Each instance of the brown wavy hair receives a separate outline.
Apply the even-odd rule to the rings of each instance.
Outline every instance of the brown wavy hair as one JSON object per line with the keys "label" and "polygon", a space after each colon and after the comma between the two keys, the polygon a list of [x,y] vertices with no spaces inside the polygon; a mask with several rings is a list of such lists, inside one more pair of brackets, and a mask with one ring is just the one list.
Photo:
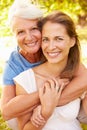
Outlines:
{"label": "brown wavy hair", "polygon": [[41,31],[42,31],[44,25],[49,21],[53,23],[63,24],[61,25],[65,26],[67,33],[68,34],[70,38],[75,38],[75,44],[72,48],[71,46],[68,56],[68,59],[67,64],[65,68],[62,72],[60,76],[62,78],[67,78],[71,79],[73,78],[78,67],[80,62],[80,44],[77,33],[76,32],[75,24],[74,23],[72,19],[66,14],[62,12],[57,11],[55,12],[54,12],[43,18],[38,22],[38,26],[40,27]]}

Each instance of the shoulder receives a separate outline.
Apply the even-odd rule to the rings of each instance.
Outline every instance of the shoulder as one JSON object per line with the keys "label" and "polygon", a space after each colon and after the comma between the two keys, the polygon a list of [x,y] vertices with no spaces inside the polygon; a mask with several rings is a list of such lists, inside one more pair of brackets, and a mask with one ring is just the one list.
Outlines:
{"label": "shoulder", "polygon": [[3,78],[11,80],[12,78],[13,80],[13,77],[17,75],[24,70],[22,66],[22,64],[18,59],[19,55],[18,57],[18,52],[17,51],[13,51],[10,55],[9,59],[6,63],[5,68],[4,66]]}
{"label": "shoulder", "polygon": [[20,71],[16,69],[20,68],[19,69],[22,67],[20,67],[21,65],[21,64],[18,52],[17,51],[13,51],[10,55],[9,59],[6,61],[5,70],[3,71],[9,72],[7,71],[11,71],[12,74],[12,71]]}
{"label": "shoulder", "polygon": [[[20,74],[13,78],[14,82],[19,84],[20,85],[24,88],[26,88],[28,85],[28,88],[30,84],[32,84],[34,80],[34,74],[32,74],[32,69],[27,69],[29,70],[26,70],[20,73]],[[32,86],[33,85],[31,85],[31,86]]]}
{"label": "shoulder", "polygon": [[7,62],[6,63],[6,68],[8,69],[9,68],[16,71],[17,72],[21,72],[25,70],[29,67],[29,64],[27,60],[25,59],[24,58],[16,49],[15,51],[14,51],[11,53],[9,58]]}
{"label": "shoulder", "polygon": [[14,50],[15,51],[11,52],[10,56],[7,62],[16,61],[17,61],[18,57],[19,59],[19,55],[18,51]]}
{"label": "shoulder", "polygon": [[87,68],[83,65],[85,64],[80,63],[75,74],[75,76],[77,76],[87,74]]}
{"label": "shoulder", "polygon": [[29,78],[29,74],[31,77],[32,73],[34,73],[32,69],[30,69],[32,68],[28,69],[22,72],[13,78],[16,79],[20,79],[21,76],[21,79],[25,78],[28,79],[26,77],[28,76]]}

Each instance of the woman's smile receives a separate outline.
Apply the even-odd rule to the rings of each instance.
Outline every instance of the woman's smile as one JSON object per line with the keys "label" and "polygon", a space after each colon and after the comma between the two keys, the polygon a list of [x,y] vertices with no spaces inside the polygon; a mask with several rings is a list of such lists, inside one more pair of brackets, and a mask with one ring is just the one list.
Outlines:
{"label": "woman's smile", "polygon": [[48,55],[53,58],[54,56],[54,58],[60,54],[60,52],[47,52]]}

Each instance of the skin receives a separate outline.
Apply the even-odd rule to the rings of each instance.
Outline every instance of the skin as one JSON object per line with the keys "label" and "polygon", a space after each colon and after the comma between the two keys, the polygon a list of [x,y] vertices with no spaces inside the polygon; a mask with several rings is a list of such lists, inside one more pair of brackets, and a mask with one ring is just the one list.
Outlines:
{"label": "skin", "polygon": [[37,24],[38,20],[34,19],[36,20],[31,20],[15,17],[14,18],[12,24],[12,26],[13,32],[16,38],[18,45],[21,49],[20,48],[20,52],[29,62],[33,63],[41,60],[40,57],[40,52],[39,50],[41,46],[41,34],[37,26]]}
{"label": "skin", "polygon": [[[64,65],[63,69],[65,67],[67,60],[68,55],[70,48],[74,46],[75,42],[75,41],[74,37],[73,39],[70,39],[70,38],[67,34],[65,29],[62,25],[58,24],[54,24],[54,26],[49,22],[47,22],[44,27],[42,31],[42,47],[43,53],[48,60],[48,62],[55,63],[59,60],[60,61],[61,59],[61,63],[62,61]],[[51,25],[53,27],[49,28],[51,27],[47,25]],[[52,52],[49,50],[53,50]],[[59,48],[57,49],[54,48]],[[48,47],[49,45],[49,49]],[[65,64],[64,62],[65,60]]]}
{"label": "skin", "polygon": [[[12,26],[11,24],[13,33],[14,34],[18,44],[21,48],[19,53],[21,53],[24,58],[28,61],[32,63],[37,62],[41,60],[40,48],[41,44],[41,34],[37,26],[37,21],[39,20],[31,20],[15,17],[13,19]],[[29,97],[24,97],[24,95],[18,96],[20,97],[16,97],[15,98],[16,94],[15,86],[11,85],[7,86],[9,87],[4,87],[2,93],[2,114],[6,121],[7,120],[13,118],[11,117],[15,117],[32,110],[28,110],[30,107],[35,105],[39,103],[39,100],[38,93],[34,93],[34,97],[33,99],[32,95],[27,95],[31,97],[29,100]],[[22,107],[22,103],[24,102],[24,104],[25,108]],[[28,98],[27,102],[25,102],[25,98]],[[17,107],[18,109],[16,110],[13,108]],[[30,104],[32,105],[27,106],[25,105]],[[11,112],[9,108],[12,108],[12,110]],[[18,105],[19,103],[17,102],[20,102],[20,105]],[[32,100],[32,101],[30,100],[31,98]],[[22,99],[24,100],[21,100]],[[23,109],[20,109],[21,108]],[[7,113],[9,114],[6,114]]]}
{"label": "skin", "polygon": [[[20,52],[24,57],[25,58],[32,63],[36,62],[40,60],[41,60],[41,55],[39,51],[41,42],[41,34],[39,31],[37,34],[37,29],[35,29],[37,21],[38,20],[31,20],[20,18],[15,17],[12,22],[12,29],[15,36],[17,40],[18,44],[21,48]],[[3,88],[2,93],[1,109],[3,117],[6,120],[8,120],[15,117],[23,115],[30,112],[31,111],[40,103],[39,95],[38,92],[33,93],[31,94],[27,94],[25,95],[26,92],[23,90],[22,89],[19,96],[16,96],[16,90],[15,85],[8,85]],[[87,88],[87,81],[86,76],[87,78],[87,73],[86,68],[82,65],[80,65],[78,71],[76,72],[76,76],[71,82],[64,90],[62,93],[62,94],[58,103],[59,106],[63,105],[75,99],[81,95]],[[34,39],[35,44],[34,46],[34,42],[32,46],[30,43],[32,43],[32,39]],[[35,33],[33,31],[35,30]],[[32,26],[35,25],[34,27]],[[33,32],[34,34],[32,34]],[[11,107],[11,111],[10,109]],[[23,104],[25,105],[22,105]],[[15,109],[16,108],[18,109]]]}
{"label": "skin", "polygon": [[[49,118],[52,114],[59,101],[62,89],[61,89],[58,94],[58,89],[55,88],[58,88],[59,88],[58,83],[60,73],[62,72],[65,67],[67,63],[68,56],[70,48],[75,45],[75,40],[74,38],[70,38],[67,33],[65,28],[63,25],[49,22],[47,22],[44,26],[42,32],[42,49],[45,56],[47,60],[48,61],[43,64],[34,68],[33,69],[34,73],[41,75],[41,77],[45,76],[45,79],[41,78],[38,78],[35,74],[35,76],[37,87],[39,90],[39,95],[41,103],[41,113],[45,120],[48,120]],[[20,126],[20,129],[27,130],[41,130],[43,126],[44,126],[45,122],[41,123],[43,124],[41,127],[39,124],[38,128],[36,127],[38,125],[36,119],[34,121],[34,115],[38,109],[36,109],[36,110],[33,114],[33,122],[31,123],[32,120],[25,124],[29,119],[27,115],[26,116],[26,121],[23,121],[23,116],[18,118]],[[18,84],[16,83],[16,90],[18,93],[16,94],[19,94],[21,90],[22,87]],[[50,80],[48,78],[48,81],[47,80],[48,77],[56,80]],[[35,122],[36,126],[34,125]],[[63,86],[62,83],[61,86]],[[42,86],[44,87],[39,87]],[[44,91],[45,88],[45,93]],[[49,83],[47,82],[49,81]],[[55,86],[56,83],[56,87]],[[20,87],[20,91],[19,89]],[[24,116],[25,118],[25,115]]]}
{"label": "skin", "polygon": [[87,116],[87,91],[85,97],[82,102],[82,103],[84,110]]}

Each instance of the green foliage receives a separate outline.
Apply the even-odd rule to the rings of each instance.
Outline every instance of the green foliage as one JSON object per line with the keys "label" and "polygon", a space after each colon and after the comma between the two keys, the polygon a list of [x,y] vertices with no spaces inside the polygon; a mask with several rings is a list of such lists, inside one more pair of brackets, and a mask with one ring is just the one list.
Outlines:
{"label": "green foliage", "polygon": [[[0,130],[11,130],[7,125],[7,124],[4,120],[1,114],[1,110],[0,112]],[[1,92],[2,90],[0,85],[0,87],[0,98],[1,96]]]}
{"label": "green foliage", "polygon": [[1,111],[0,113],[0,130],[12,130],[9,128],[8,127],[6,123],[3,119],[1,115]]}
{"label": "green foliage", "polygon": [[87,125],[86,124],[82,124],[82,126],[83,130],[87,130]]}
{"label": "green foliage", "polygon": [[[40,6],[45,12],[45,14],[47,14],[52,11],[55,10],[60,10],[64,12],[69,14],[76,22],[77,23],[81,25],[82,25],[82,26],[87,24],[87,1],[85,0],[31,0],[32,2],[32,3],[40,5]],[[4,36],[8,36],[12,34],[11,33],[7,23],[8,15],[8,11],[10,7],[14,0],[0,0],[0,37]]]}
{"label": "green foliage", "polygon": [[83,21],[86,26],[87,21],[86,17],[87,19],[87,12],[86,14],[87,10],[87,1],[85,0],[32,0],[33,2],[33,3],[37,4],[36,3],[40,4],[42,8],[47,12],[45,13],[48,13],[54,10],[60,10],[64,12],[69,14],[73,19],[74,17],[74,19],[78,24],[82,24],[83,26]]}
{"label": "green foliage", "polygon": [[0,96],[1,98],[1,93],[2,89],[0,85]]}
{"label": "green foliage", "polygon": [[7,21],[8,17],[8,12],[9,8],[13,2],[15,0],[0,0],[0,37],[5,36],[9,36],[10,34],[10,29],[9,29]]}
{"label": "green foliage", "polygon": [[72,11],[73,13],[80,14],[80,12],[81,10],[85,12],[86,14],[87,8],[87,1],[85,0],[30,0],[34,3],[37,4],[37,3],[41,5],[43,6],[41,7],[47,8],[47,9],[52,11],[56,9],[60,9],[60,10],[64,9],[66,12],[66,10],[70,12]]}

